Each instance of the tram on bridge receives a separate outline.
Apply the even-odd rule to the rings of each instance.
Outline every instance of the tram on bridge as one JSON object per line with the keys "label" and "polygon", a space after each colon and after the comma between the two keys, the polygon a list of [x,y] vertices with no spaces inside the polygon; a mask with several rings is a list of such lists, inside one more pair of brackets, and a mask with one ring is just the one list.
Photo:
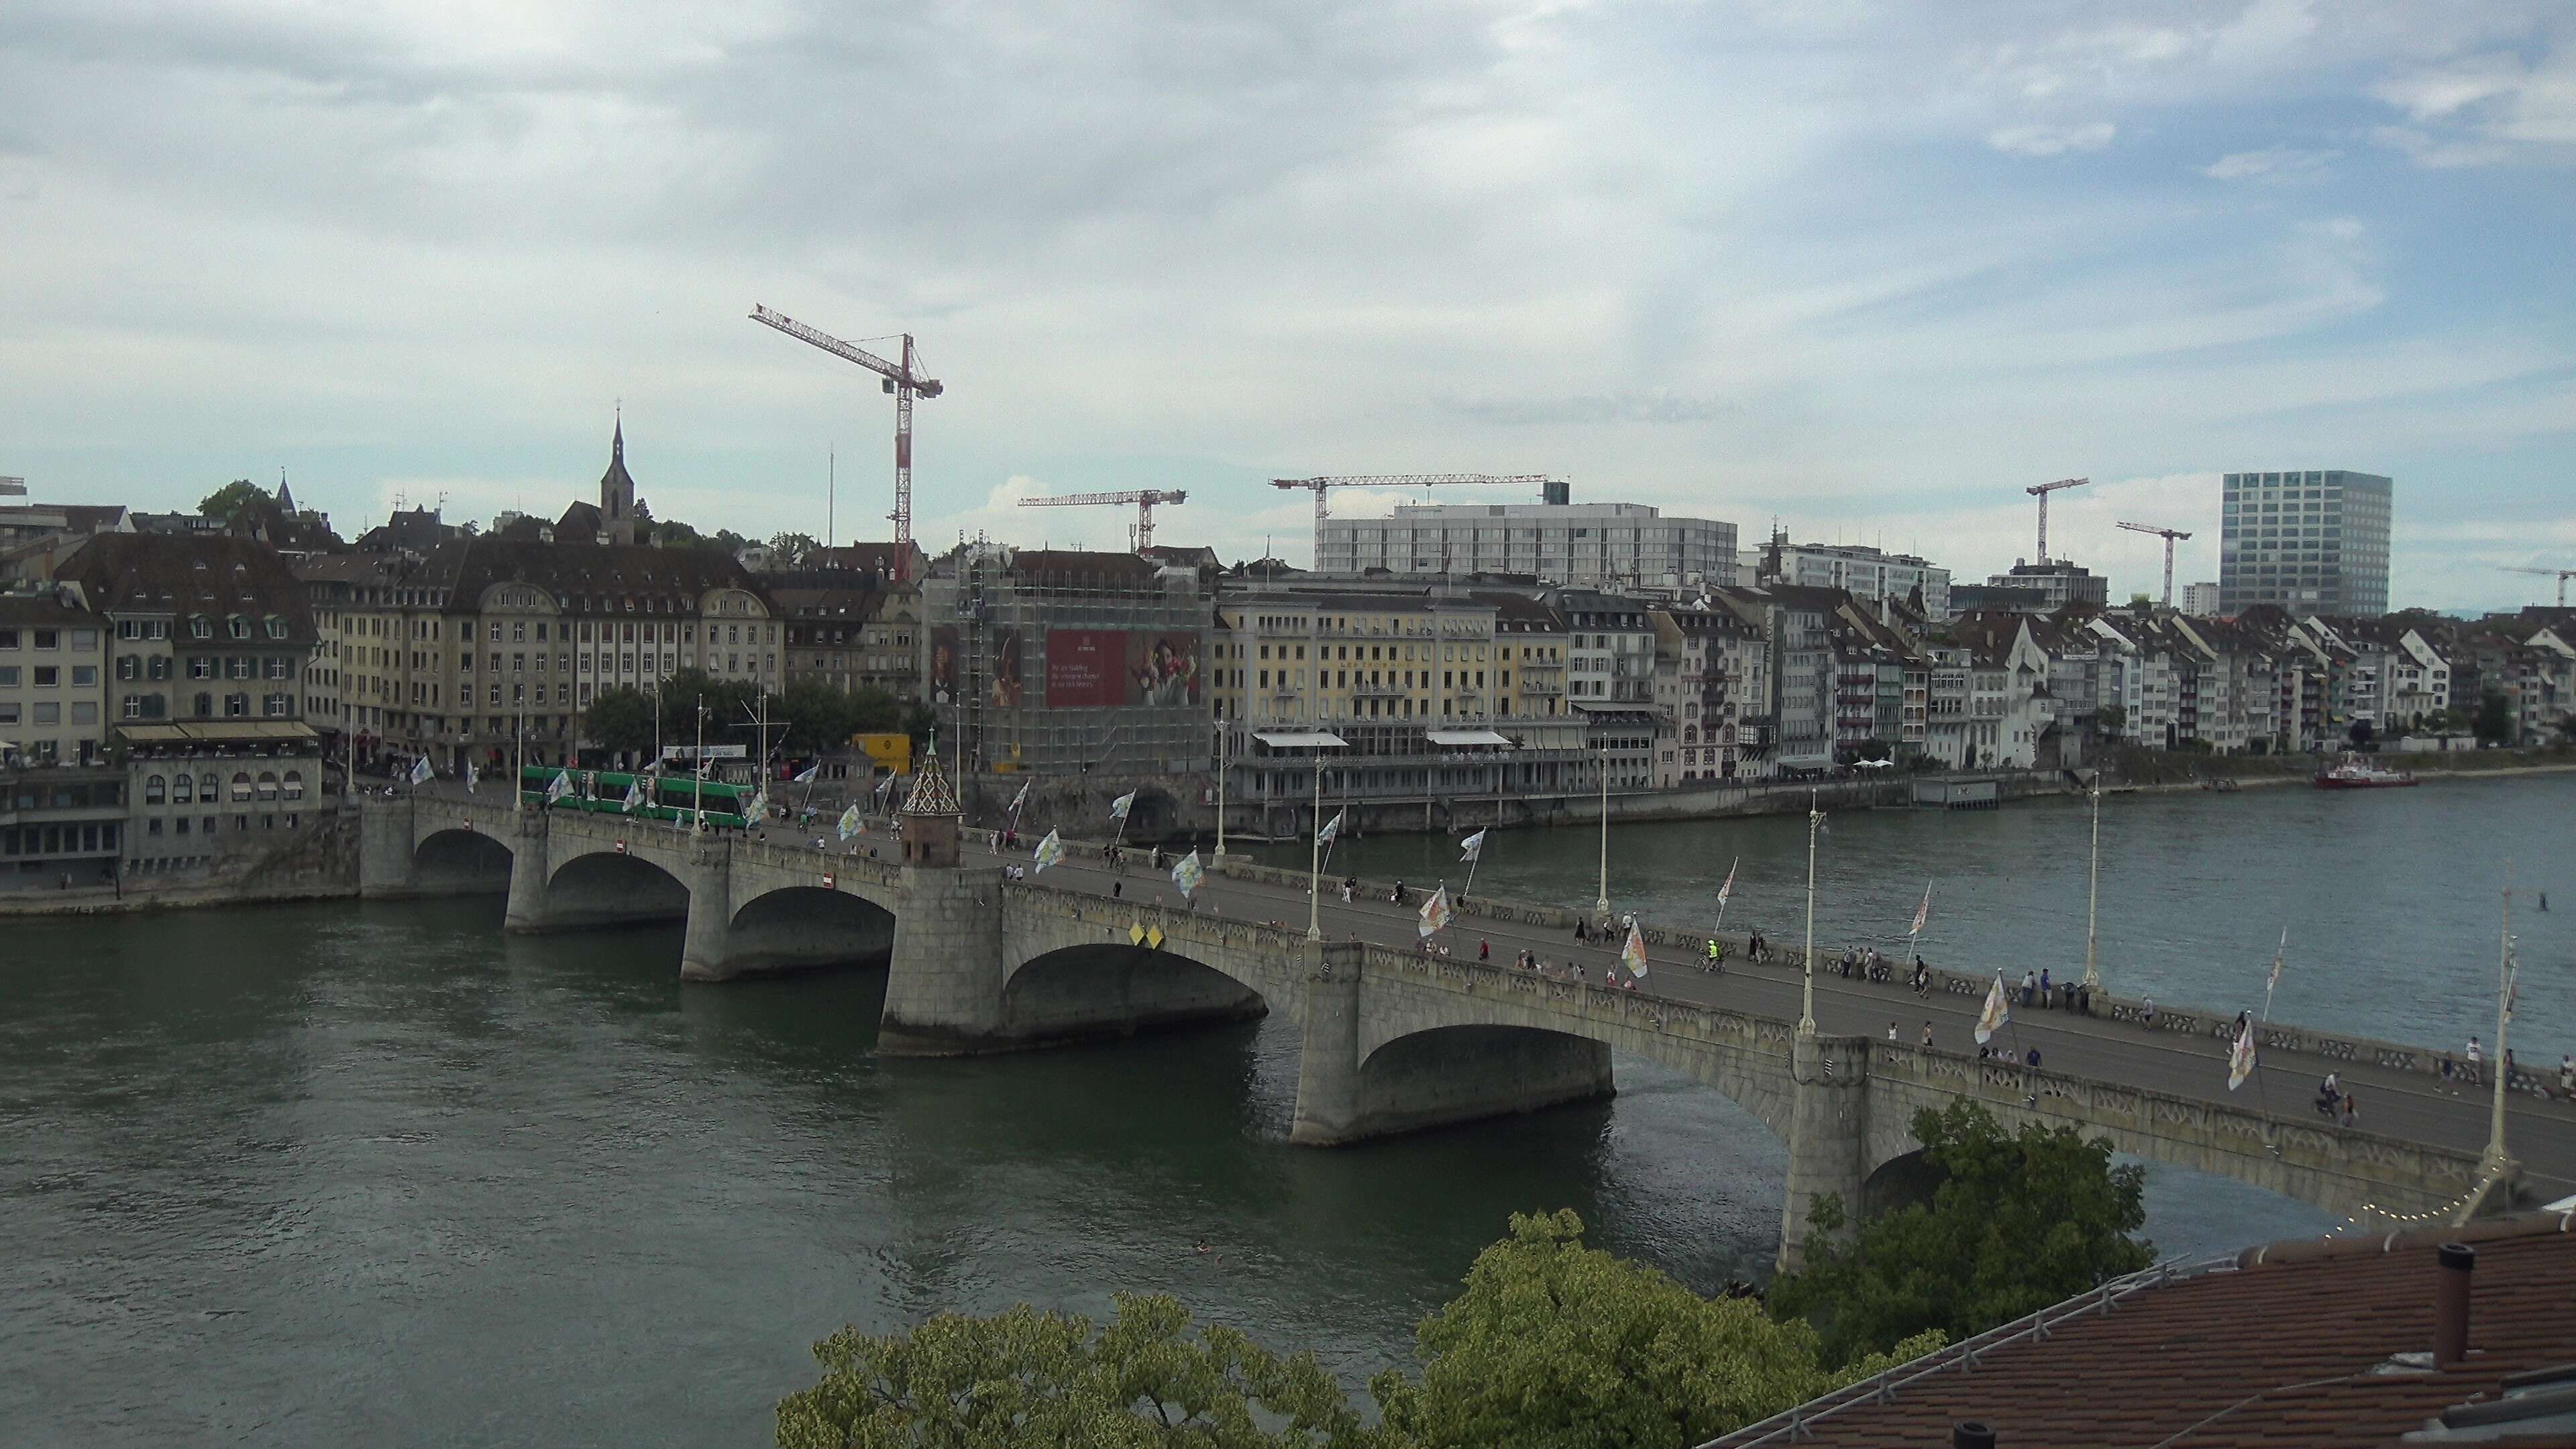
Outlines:
{"label": "tram on bridge", "polygon": [[[520,799],[528,808],[570,810],[668,822],[678,827],[702,816],[707,825],[740,829],[748,826],[754,788],[695,778],[645,775],[646,799],[630,810],[626,799],[638,776],[634,773],[545,766],[528,766],[521,769]],[[547,795],[557,776],[566,776],[570,793],[548,804]]]}

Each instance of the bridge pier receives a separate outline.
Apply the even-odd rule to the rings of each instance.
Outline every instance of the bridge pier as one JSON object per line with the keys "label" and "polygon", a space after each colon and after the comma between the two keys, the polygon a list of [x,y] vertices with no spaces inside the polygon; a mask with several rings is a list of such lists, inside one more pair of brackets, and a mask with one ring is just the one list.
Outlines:
{"label": "bridge pier", "polygon": [[1367,948],[1359,942],[1326,942],[1302,986],[1300,1006],[1302,1042],[1298,1091],[1290,1136],[1292,1144],[1331,1145],[1360,1137],[1359,1079],[1360,1071],[1359,1031],[1361,977]]}
{"label": "bridge pier", "polygon": [[688,890],[688,907],[680,975],[684,981],[713,982],[729,980],[738,973],[732,963],[730,944],[732,914],[731,861],[728,843],[722,836],[701,832],[694,837],[687,858],[683,880]]}
{"label": "bridge pier", "polygon": [[548,814],[542,810],[520,812],[513,817],[511,868],[503,931],[519,934],[539,932],[549,928],[547,901],[550,878]]}
{"label": "bridge pier", "polygon": [[388,798],[369,796],[359,800],[360,832],[359,890],[363,899],[399,899],[420,893],[416,859],[414,803],[410,797]]}
{"label": "bridge pier", "polygon": [[1856,1222],[1863,1205],[1863,1191],[1868,1172],[1868,1039],[1864,1037],[1820,1037],[1804,1030],[1793,1039],[1790,1148],[1778,1271],[1793,1272],[1800,1266],[1811,1229],[1809,1215],[1814,1197],[1830,1194],[1840,1197],[1848,1224]]}
{"label": "bridge pier", "polygon": [[906,864],[896,890],[894,943],[877,1047],[881,1054],[904,1056],[951,1056],[1010,1049],[1014,1044],[1003,1035],[1002,867],[997,865],[921,866]]}

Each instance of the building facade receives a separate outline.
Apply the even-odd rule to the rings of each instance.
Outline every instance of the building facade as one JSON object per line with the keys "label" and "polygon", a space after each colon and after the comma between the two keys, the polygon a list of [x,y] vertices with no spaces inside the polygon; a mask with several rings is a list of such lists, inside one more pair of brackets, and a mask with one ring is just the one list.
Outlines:
{"label": "building facade", "polygon": [[1544,583],[1595,588],[1721,586],[1737,581],[1738,529],[1732,522],[1665,516],[1652,506],[1623,503],[1568,504],[1404,504],[1389,518],[1328,518],[1318,522],[1314,561],[1319,574],[1359,574],[1376,569],[1400,577],[1460,576],[1482,572],[1523,575]]}
{"label": "building facade", "polygon": [[1868,603],[1907,603],[1919,594],[1921,617],[1936,624],[1952,615],[1950,571],[1921,558],[1861,545],[1793,544],[1776,537],[1766,545],[1742,551],[1746,579],[1753,582],[1777,582],[1801,587],[1841,589]]}
{"label": "building facade", "polygon": [[2219,613],[2232,615],[2259,604],[2274,604],[2295,615],[2375,616],[2387,613],[2393,484],[2389,477],[2341,470],[2227,473],[2223,475]]}
{"label": "building facade", "polygon": [[0,596],[0,770],[93,764],[101,757],[105,743],[109,620],[49,592],[30,596]]}

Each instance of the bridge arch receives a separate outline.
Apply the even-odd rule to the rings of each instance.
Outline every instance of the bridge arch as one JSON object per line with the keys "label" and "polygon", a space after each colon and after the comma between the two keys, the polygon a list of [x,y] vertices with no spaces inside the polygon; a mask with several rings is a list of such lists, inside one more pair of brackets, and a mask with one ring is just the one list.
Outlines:
{"label": "bridge arch", "polygon": [[852,962],[881,965],[894,948],[896,917],[890,909],[859,895],[816,885],[791,885],[768,890],[741,905],[729,920],[727,966],[741,972],[779,972]]}
{"label": "bridge arch", "polygon": [[1027,958],[1010,971],[1002,987],[1001,1018],[1005,1031],[1034,1038],[1063,1040],[1126,1036],[1187,1025],[1258,1018],[1270,1008],[1262,992],[1233,974],[1179,952],[1115,939],[1059,946]]}
{"label": "bridge arch", "polygon": [[413,851],[413,867],[418,888],[436,893],[507,892],[515,856],[507,842],[481,831],[451,828],[433,831],[419,839]]}
{"label": "bridge arch", "polygon": [[554,867],[545,889],[544,928],[549,929],[656,922],[687,918],[690,902],[688,887],[677,876],[642,855],[612,851],[594,851],[573,856]]}
{"label": "bridge arch", "polygon": [[1610,1045],[1593,1037],[1540,1026],[1480,1023],[1435,1026],[1389,1038],[1361,1058],[1354,1103],[1364,1135],[1393,1134],[1616,1095]]}

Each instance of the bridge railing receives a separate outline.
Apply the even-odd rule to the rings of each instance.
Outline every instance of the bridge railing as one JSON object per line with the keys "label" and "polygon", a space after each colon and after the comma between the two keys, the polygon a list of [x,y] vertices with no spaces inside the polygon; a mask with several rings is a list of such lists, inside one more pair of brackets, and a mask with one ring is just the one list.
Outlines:
{"label": "bridge railing", "polygon": [[1651,1030],[1676,1032],[1695,1041],[1729,1040],[1738,1045],[1753,1044],[1788,1059],[1794,1036],[1794,1023],[1728,1008],[1661,995],[1645,989],[1615,988],[1522,967],[1370,944],[1365,947],[1363,970],[1398,978],[1427,979],[1481,996],[1490,996],[1568,1011],[1587,1018],[1613,1018]]}
{"label": "bridge railing", "polygon": [[[2258,1049],[2310,1057],[2328,1069],[2358,1065],[2438,1077],[2445,1053],[2437,1049],[2280,1022],[2258,1024]],[[2087,1015],[2144,1030],[2233,1041],[2234,1014],[2160,1004],[2098,991],[2085,994]],[[1455,901],[1457,916],[1556,931],[1570,935],[1578,920],[1590,921],[1591,911],[1478,897]],[[1728,946],[1731,969],[1743,969],[1749,938],[1744,934],[1680,928],[1640,921],[1639,930],[1651,948],[1695,955],[1712,936]],[[1263,866],[1230,854],[1221,869],[1229,877],[1303,891],[1308,873]],[[1996,979],[1992,973],[1973,974],[1929,966],[1930,989],[1946,996],[1982,999]],[[2516,1065],[2508,1089],[2553,1102],[2551,1068]],[[2025,1009],[2017,982],[2006,981],[2015,1010],[2075,1010],[2065,982],[2052,980],[2054,1003],[2036,993]],[[1770,964],[1793,975],[1803,967],[1805,943],[1773,942],[1779,953]],[[1910,962],[1889,958],[1891,977],[1883,986],[1891,995],[1909,991]],[[1383,900],[1395,883],[1362,879],[1358,893]],[[2461,1082],[2473,1086],[2486,1079],[2453,1053]],[[1820,946],[1818,971],[1828,972],[1828,955]],[[1325,880],[1324,889],[1337,891],[1342,875]],[[1419,894],[1419,887],[1408,885],[1408,900]],[[2564,1102],[2576,1114],[2576,1101]]]}

